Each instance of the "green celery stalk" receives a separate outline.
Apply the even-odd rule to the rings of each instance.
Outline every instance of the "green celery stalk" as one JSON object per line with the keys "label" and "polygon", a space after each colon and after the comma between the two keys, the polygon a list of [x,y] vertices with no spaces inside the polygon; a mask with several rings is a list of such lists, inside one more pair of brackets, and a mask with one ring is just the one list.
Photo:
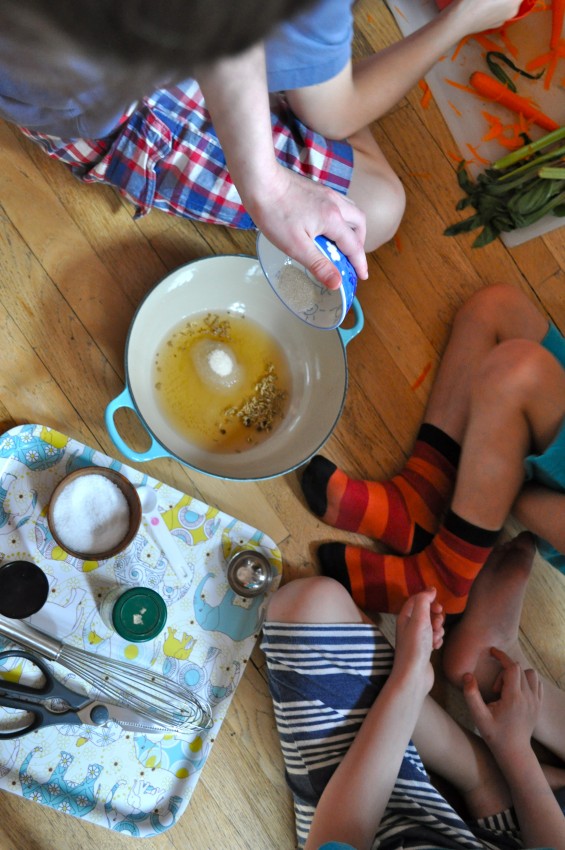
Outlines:
{"label": "green celery stalk", "polygon": [[544,163],[554,161],[555,159],[560,160],[565,154],[565,146],[541,155],[532,160],[527,162],[496,177],[495,179],[497,183],[503,183],[514,178],[526,173],[530,170],[537,170]]}
{"label": "green celery stalk", "polygon": [[547,134],[534,142],[529,143],[506,155],[489,166],[495,170],[503,170],[554,143],[562,140],[565,136],[565,126]]}
{"label": "green celery stalk", "polygon": [[540,169],[538,175],[541,178],[546,179],[565,180],[565,167],[555,167],[545,166]]}

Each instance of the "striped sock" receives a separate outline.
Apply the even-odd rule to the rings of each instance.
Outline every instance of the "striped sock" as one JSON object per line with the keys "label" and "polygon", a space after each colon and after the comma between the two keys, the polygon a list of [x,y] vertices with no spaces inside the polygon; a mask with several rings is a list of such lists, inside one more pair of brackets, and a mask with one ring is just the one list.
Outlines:
{"label": "striped sock", "polygon": [[310,509],[326,523],[335,527],[364,534],[378,540],[397,552],[408,553],[421,550],[430,542],[439,525],[441,516],[452,493],[461,448],[453,439],[435,426],[425,423],[421,427],[412,453],[401,472],[383,483],[351,479],[330,461],[319,455],[313,458],[303,473],[301,486]]}
{"label": "striped sock", "polygon": [[431,543],[420,553],[406,556],[382,555],[363,548],[336,543],[323,544],[317,551],[323,573],[336,579],[348,589],[356,603],[363,609],[379,612],[398,613],[404,602],[408,597],[430,586],[437,587],[437,599],[443,606],[446,614],[459,613],[464,610],[471,585],[490,554],[500,531],[485,530],[466,521],[450,511]]}

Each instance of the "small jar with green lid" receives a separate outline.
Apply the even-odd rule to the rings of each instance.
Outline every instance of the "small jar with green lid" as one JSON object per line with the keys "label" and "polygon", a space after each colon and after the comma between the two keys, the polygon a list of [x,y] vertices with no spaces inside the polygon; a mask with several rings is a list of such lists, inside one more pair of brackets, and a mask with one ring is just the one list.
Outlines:
{"label": "small jar with green lid", "polygon": [[162,597],[152,589],[144,587],[134,587],[124,591],[120,588],[110,592],[104,600],[101,611],[102,618],[108,626],[112,628],[124,639],[130,642],[142,642],[151,640],[160,634],[164,627],[167,619],[167,611],[166,604]]}

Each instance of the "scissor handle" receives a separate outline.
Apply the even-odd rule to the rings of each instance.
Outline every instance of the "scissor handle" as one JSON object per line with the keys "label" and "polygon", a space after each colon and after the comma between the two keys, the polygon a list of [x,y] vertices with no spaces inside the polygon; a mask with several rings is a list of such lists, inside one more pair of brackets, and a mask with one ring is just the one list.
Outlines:
{"label": "scissor handle", "polygon": [[[71,708],[63,713],[51,712],[43,703],[48,699],[62,699],[70,706],[77,708],[77,701],[86,702],[87,698],[68,689],[54,678],[44,661],[35,655],[24,650],[9,650],[0,653],[0,659],[16,657],[30,660],[43,674],[45,681],[42,686],[35,687],[7,680],[0,680],[0,706],[25,711],[34,716],[31,722],[23,728],[4,732],[0,732],[0,740],[16,738],[29,733],[40,727],[68,723],[81,724],[79,716]],[[18,694],[23,695],[19,700]]]}
{"label": "scissor handle", "polygon": [[39,657],[31,653],[24,650],[14,649],[0,652],[0,661],[5,658],[23,658],[29,660],[40,670],[44,677],[45,681],[42,686],[36,687],[26,685],[4,679],[0,679],[0,689],[15,694],[24,694],[32,696],[41,697],[51,696],[57,683],[51,673],[44,661]]}

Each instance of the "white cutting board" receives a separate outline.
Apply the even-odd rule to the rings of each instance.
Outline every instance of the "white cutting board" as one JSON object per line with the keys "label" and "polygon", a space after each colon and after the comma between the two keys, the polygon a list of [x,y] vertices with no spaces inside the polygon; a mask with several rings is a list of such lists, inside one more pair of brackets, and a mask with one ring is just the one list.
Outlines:
{"label": "white cutting board", "polygon": [[[476,148],[480,155],[491,163],[509,152],[495,140],[483,142],[482,137],[487,133],[489,125],[482,114],[483,110],[499,117],[503,123],[513,123],[516,119],[506,108],[449,85],[447,78],[468,87],[471,72],[479,70],[491,74],[484,58],[485,52],[475,39],[470,39],[453,58],[455,50],[447,54],[431,69],[426,78],[435,100],[453,136],[462,157],[467,160],[469,170],[474,177],[485,166],[474,162],[469,144]],[[551,26],[551,13],[548,9],[544,11],[535,11],[525,18],[506,27],[507,37],[518,51],[516,56],[511,56],[499,33],[489,32],[488,36],[518,67],[523,68],[533,58],[548,51]],[[565,124],[565,90],[559,84],[565,77],[565,60],[560,60],[550,90],[544,90],[543,80],[532,81],[520,76],[515,80],[519,94],[533,99],[542,110],[560,124]],[[438,13],[434,0],[393,0],[389,7],[403,35],[408,35],[434,18]],[[548,216],[535,224],[500,236],[505,244],[511,247],[563,226],[563,218]],[[534,127],[531,133],[532,138],[538,138],[547,131]],[[503,64],[509,75],[513,79],[513,72]],[[459,217],[454,210],[454,222]]]}

